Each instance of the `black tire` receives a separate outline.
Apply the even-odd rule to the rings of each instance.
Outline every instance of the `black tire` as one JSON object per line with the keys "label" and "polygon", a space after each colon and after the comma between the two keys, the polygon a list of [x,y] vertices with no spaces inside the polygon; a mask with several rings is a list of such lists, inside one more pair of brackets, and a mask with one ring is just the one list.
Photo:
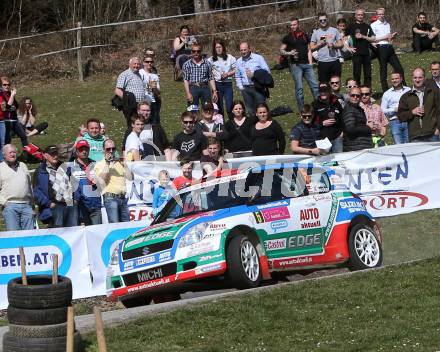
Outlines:
{"label": "black tire", "polygon": [[122,299],[121,298],[121,303],[123,304],[125,308],[130,308],[142,306],[151,304],[152,298],[147,296],[140,296],[138,297]]}
{"label": "black tire", "polygon": [[14,307],[28,309],[41,309],[67,307],[71,304],[72,298],[72,286],[71,281],[68,277],[60,276],[58,278],[58,283],[52,285],[52,277],[49,275],[37,275],[33,276],[28,276],[28,285],[23,285],[21,277],[12,279],[8,283],[7,291],[9,304]]}
{"label": "black tire", "polygon": [[12,335],[16,337],[35,338],[49,338],[67,336],[67,323],[60,323],[62,324],[46,325],[27,326],[21,325],[9,324],[9,331]]}
{"label": "black tire", "polygon": [[349,253],[350,257],[348,265],[351,270],[363,270],[382,266],[383,256],[382,247],[377,235],[371,227],[365,224],[357,224],[351,228],[349,235],[348,241]]}
{"label": "black tire", "polygon": [[[3,351],[6,352],[64,352],[66,349],[67,336],[60,337],[44,338],[32,338],[18,337],[14,336],[9,332],[5,332],[3,339]],[[79,352],[83,350],[83,348],[80,334],[77,331],[74,335],[74,351]]]}
{"label": "black tire", "polygon": [[236,289],[245,289],[257,287],[259,286],[262,280],[261,268],[257,250],[252,240],[247,236],[240,234],[232,238],[227,247],[226,257],[227,261],[228,273],[227,275],[229,280]]}
{"label": "black tire", "polygon": [[51,325],[65,323],[67,320],[67,307],[54,308],[48,309],[27,309],[17,308],[9,305],[7,311],[7,317],[10,324],[23,325]]}

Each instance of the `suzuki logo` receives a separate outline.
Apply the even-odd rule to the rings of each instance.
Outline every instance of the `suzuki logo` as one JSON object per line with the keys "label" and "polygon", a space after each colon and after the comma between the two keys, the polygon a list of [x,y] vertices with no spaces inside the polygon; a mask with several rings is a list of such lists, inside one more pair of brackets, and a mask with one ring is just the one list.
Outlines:
{"label": "suzuki logo", "polygon": [[148,247],[144,247],[142,251],[143,256],[144,255],[148,255],[150,253],[150,249]]}
{"label": "suzuki logo", "polygon": [[407,192],[403,191],[401,192],[395,192],[383,193],[379,195],[367,196],[363,197],[366,204],[371,208],[376,210],[389,209],[395,209],[412,208],[419,207],[424,205],[429,201],[428,197],[422,194],[414,192]]}

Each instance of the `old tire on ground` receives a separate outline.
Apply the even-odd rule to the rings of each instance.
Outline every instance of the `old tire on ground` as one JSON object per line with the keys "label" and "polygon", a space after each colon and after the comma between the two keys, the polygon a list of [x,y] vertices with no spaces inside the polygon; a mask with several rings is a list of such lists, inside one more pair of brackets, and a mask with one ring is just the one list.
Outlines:
{"label": "old tire on ground", "polygon": [[140,296],[138,297],[122,299],[121,298],[121,303],[123,304],[125,308],[130,308],[142,306],[151,304],[152,298],[147,296]]}
{"label": "old tire on ground", "polygon": [[41,325],[29,326],[21,325],[9,324],[9,331],[12,335],[16,337],[35,338],[49,338],[67,336],[67,323],[65,323],[50,325]]}
{"label": "old tire on ground", "polygon": [[[66,344],[67,336],[60,337],[44,338],[31,338],[19,337],[13,336],[10,332],[6,332],[3,337],[3,350],[6,352],[64,352],[66,349]],[[74,335],[74,351],[79,352],[83,350],[83,348],[80,334],[77,331]]]}
{"label": "old tire on ground", "polygon": [[7,317],[10,324],[23,325],[49,325],[65,323],[67,320],[67,307],[54,308],[46,309],[27,309],[17,308],[9,305],[7,311]]}
{"label": "old tire on ground", "polygon": [[14,307],[28,309],[41,309],[65,307],[71,304],[72,296],[72,284],[70,279],[59,275],[57,284],[52,284],[52,277],[49,275],[36,275],[27,277],[28,285],[23,285],[21,277],[12,279],[8,283],[7,291],[9,304]]}
{"label": "old tire on ground", "polygon": [[240,289],[254,288],[260,285],[262,279],[261,268],[257,250],[251,239],[247,236],[241,234],[232,238],[228,245],[226,255],[228,271],[228,278],[229,280],[235,288]]}
{"label": "old tire on ground", "polygon": [[351,228],[348,241],[350,258],[348,263],[351,270],[361,270],[378,267],[382,266],[383,253],[381,244],[374,230],[369,226],[365,224],[357,224]]}

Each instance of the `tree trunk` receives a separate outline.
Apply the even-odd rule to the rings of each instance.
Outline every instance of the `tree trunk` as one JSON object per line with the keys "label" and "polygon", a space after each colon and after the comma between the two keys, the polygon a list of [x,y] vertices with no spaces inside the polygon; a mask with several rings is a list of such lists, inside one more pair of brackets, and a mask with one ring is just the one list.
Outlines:
{"label": "tree trunk", "polygon": [[194,12],[197,13],[207,11],[209,10],[209,5],[208,0],[194,0]]}
{"label": "tree trunk", "polygon": [[151,0],[136,0],[136,7],[137,15],[143,18],[150,18],[154,17],[154,14],[153,7],[151,4]]}
{"label": "tree trunk", "polygon": [[328,13],[342,10],[342,0],[323,0],[322,4],[323,8],[324,11]]}

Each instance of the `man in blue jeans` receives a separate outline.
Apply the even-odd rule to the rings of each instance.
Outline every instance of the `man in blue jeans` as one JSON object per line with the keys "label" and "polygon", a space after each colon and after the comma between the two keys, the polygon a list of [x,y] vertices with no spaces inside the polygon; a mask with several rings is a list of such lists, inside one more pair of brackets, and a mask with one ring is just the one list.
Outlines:
{"label": "man in blue jeans", "polygon": [[313,61],[310,45],[310,40],[307,34],[302,31],[299,26],[299,18],[291,18],[290,32],[282,38],[282,44],[280,50],[281,55],[288,57],[289,67],[295,86],[295,94],[298,111],[301,111],[304,105],[303,78],[305,78],[310,88],[311,93],[314,99],[316,99],[318,95],[318,85],[313,70],[312,59]]}
{"label": "man in blue jeans", "polygon": [[3,147],[2,154],[3,152],[4,161],[0,163],[0,204],[3,210],[3,216],[7,231],[22,230],[30,230],[34,228],[34,219],[32,205],[32,195],[30,175],[26,166],[24,163],[17,161],[17,149],[13,144],[8,144]]}
{"label": "man in blue jeans", "polygon": [[103,144],[105,154],[104,159],[97,163],[95,167],[95,172],[98,183],[102,189],[102,194],[105,208],[107,213],[108,222],[111,223],[129,221],[129,215],[127,203],[125,182],[126,178],[126,169],[124,164],[115,156],[116,148],[114,141],[108,138]]}
{"label": "man in blue jeans", "polygon": [[398,119],[397,114],[400,99],[402,95],[410,90],[410,88],[406,86],[403,86],[403,78],[401,72],[392,72],[390,80],[391,78],[392,87],[386,91],[383,95],[381,102],[381,108],[385,115],[388,119],[390,123],[390,128],[393,139],[395,144],[409,143],[408,134],[408,122],[402,122]]}

